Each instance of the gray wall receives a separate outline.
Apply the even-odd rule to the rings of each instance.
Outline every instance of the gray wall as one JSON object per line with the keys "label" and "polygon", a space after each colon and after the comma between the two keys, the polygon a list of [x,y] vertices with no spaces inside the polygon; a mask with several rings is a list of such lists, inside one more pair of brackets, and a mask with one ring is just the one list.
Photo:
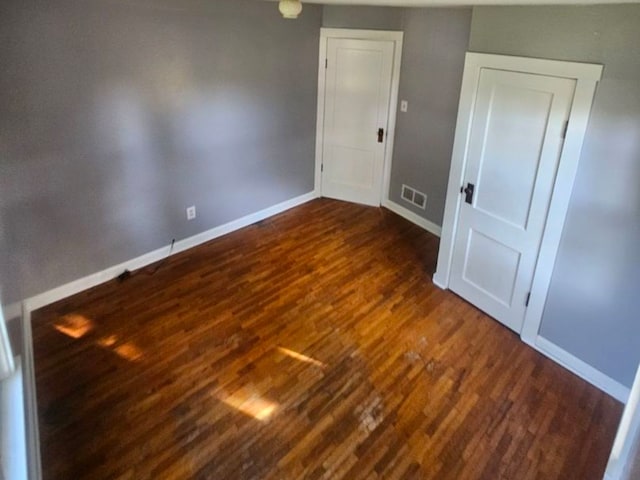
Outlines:
{"label": "gray wall", "polygon": [[[409,101],[408,112],[404,113],[398,109],[390,189],[390,199],[440,226],[442,221],[464,62],[464,55],[467,50],[472,9],[462,8],[401,8],[324,6],[323,26],[328,27],[403,30],[404,37],[399,99]],[[403,183],[427,194],[427,205],[425,211],[400,198]]]}
{"label": "gray wall", "polygon": [[[38,2],[14,0],[0,4],[0,253],[0,283],[4,284],[3,301],[9,303],[60,285],[192,235],[313,190],[318,40],[323,8],[306,4],[304,13],[296,22],[282,19],[273,3],[250,0],[183,1],[169,0],[133,2],[110,0]],[[199,218],[187,223],[185,207],[196,204]]]}
{"label": "gray wall", "polygon": [[395,30],[402,30],[402,26],[404,9],[400,8],[384,7],[341,6],[331,5],[327,5],[323,7],[323,17],[322,22],[324,27],[362,29]]}
{"label": "gray wall", "polygon": [[474,7],[469,50],[475,51],[601,63],[605,66],[602,80],[598,87],[568,214],[541,327],[542,336],[627,386],[631,386],[640,356],[640,152],[640,5],[621,6],[571,7]]}
{"label": "gray wall", "polygon": [[[409,106],[407,113],[398,112],[390,188],[390,199],[438,225],[442,223],[463,70],[465,53],[467,49],[471,16],[471,9],[455,9],[431,8],[427,9],[406,9],[404,17],[404,29],[405,33],[399,95],[399,100],[408,100]],[[400,198],[402,183],[427,194],[427,203],[425,211]]]}

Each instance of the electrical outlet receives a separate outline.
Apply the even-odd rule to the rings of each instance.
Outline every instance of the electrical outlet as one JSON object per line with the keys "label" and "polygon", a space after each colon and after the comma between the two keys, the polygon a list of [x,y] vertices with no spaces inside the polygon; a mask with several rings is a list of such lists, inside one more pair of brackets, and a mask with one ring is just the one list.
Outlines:
{"label": "electrical outlet", "polygon": [[192,220],[196,218],[196,208],[195,206],[191,206],[186,209],[187,214],[187,218],[188,220]]}
{"label": "electrical outlet", "polygon": [[404,100],[402,100],[400,106],[401,113],[402,112],[407,112],[408,110],[408,101]]}

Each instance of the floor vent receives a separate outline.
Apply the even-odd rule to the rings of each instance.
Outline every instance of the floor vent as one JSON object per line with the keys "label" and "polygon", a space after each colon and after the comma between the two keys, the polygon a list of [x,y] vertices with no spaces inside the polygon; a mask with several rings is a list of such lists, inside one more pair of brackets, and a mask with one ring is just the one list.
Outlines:
{"label": "floor vent", "polygon": [[402,186],[401,197],[404,200],[422,209],[426,208],[427,195],[412,188],[408,186],[403,184]]}

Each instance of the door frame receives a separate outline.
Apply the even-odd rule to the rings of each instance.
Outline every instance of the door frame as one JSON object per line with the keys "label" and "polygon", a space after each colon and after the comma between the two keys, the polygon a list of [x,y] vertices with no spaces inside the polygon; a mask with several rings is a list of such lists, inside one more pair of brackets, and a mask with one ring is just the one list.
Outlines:
{"label": "door frame", "polygon": [[617,433],[605,472],[604,480],[629,480],[632,472],[631,468],[635,467],[634,462],[638,461],[638,455],[640,448],[640,366],[639,364],[636,374],[634,382],[631,389],[629,397],[619,424]]}
{"label": "door frame", "polygon": [[454,241],[457,233],[458,216],[461,203],[460,187],[463,183],[466,167],[473,112],[481,69],[488,68],[572,79],[577,80],[564,143],[560,157],[550,203],[531,288],[530,299],[520,334],[523,341],[537,349],[542,348],[537,343],[539,329],[573,187],[597,83],[601,78],[603,65],[467,52],[466,56],[446,201],[441,239],[436,272],[433,277],[434,284],[446,290],[449,286]]}
{"label": "door frame", "polygon": [[399,31],[367,30],[335,28],[321,28],[318,63],[318,86],[315,159],[314,190],[318,196],[322,196],[322,167],[324,132],[327,45],[330,38],[384,41],[390,41],[394,43],[394,49],[392,65],[392,73],[388,121],[386,127],[386,137],[382,181],[380,196],[380,204],[385,203],[389,196],[390,179],[396,124],[403,39],[403,32]]}

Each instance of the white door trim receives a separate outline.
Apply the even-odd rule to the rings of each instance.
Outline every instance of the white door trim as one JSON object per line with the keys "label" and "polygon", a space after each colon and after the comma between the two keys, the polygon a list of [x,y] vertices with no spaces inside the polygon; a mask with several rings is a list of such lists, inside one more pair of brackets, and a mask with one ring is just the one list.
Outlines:
{"label": "white door trim", "polygon": [[521,337],[524,342],[536,346],[540,325],[572,190],[597,82],[601,77],[603,67],[599,65],[467,52],[466,57],[449,180],[437,269],[432,281],[438,286],[445,289],[449,286],[453,247],[457,226],[458,213],[461,203],[460,188],[465,170],[477,86],[482,67],[575,79],[576,85],[565,141],[561,155],[542,241],[533,279],[529,306],[526,311]]}
{"label": "white door trim", "polygon": [[314,189],[320,196],[322,191],[322,174],[321,169],[323,154],[325,99],[325,79],[326,75],[325,63],[327,56],[327,42],[329,38],[394,41],[394,49],[388,123],[386,127],[386,140],[383,171],[381,199],[383,205],[389,197],[390,178],[395,132],[403,39],[403,32],[398,31],[364,30],[333,28],[321,28],[318,67],[318,86],[316,136],[315,169],[315,180]]}
{"label": "white door trim", "polygon": [[629,480],[632,473],[631,469],[635,460],[638,456],[640,447],[640,365],[636,373],[635,380],[632,386],[628,401],[621,419],[605,473],[605,480]]}

